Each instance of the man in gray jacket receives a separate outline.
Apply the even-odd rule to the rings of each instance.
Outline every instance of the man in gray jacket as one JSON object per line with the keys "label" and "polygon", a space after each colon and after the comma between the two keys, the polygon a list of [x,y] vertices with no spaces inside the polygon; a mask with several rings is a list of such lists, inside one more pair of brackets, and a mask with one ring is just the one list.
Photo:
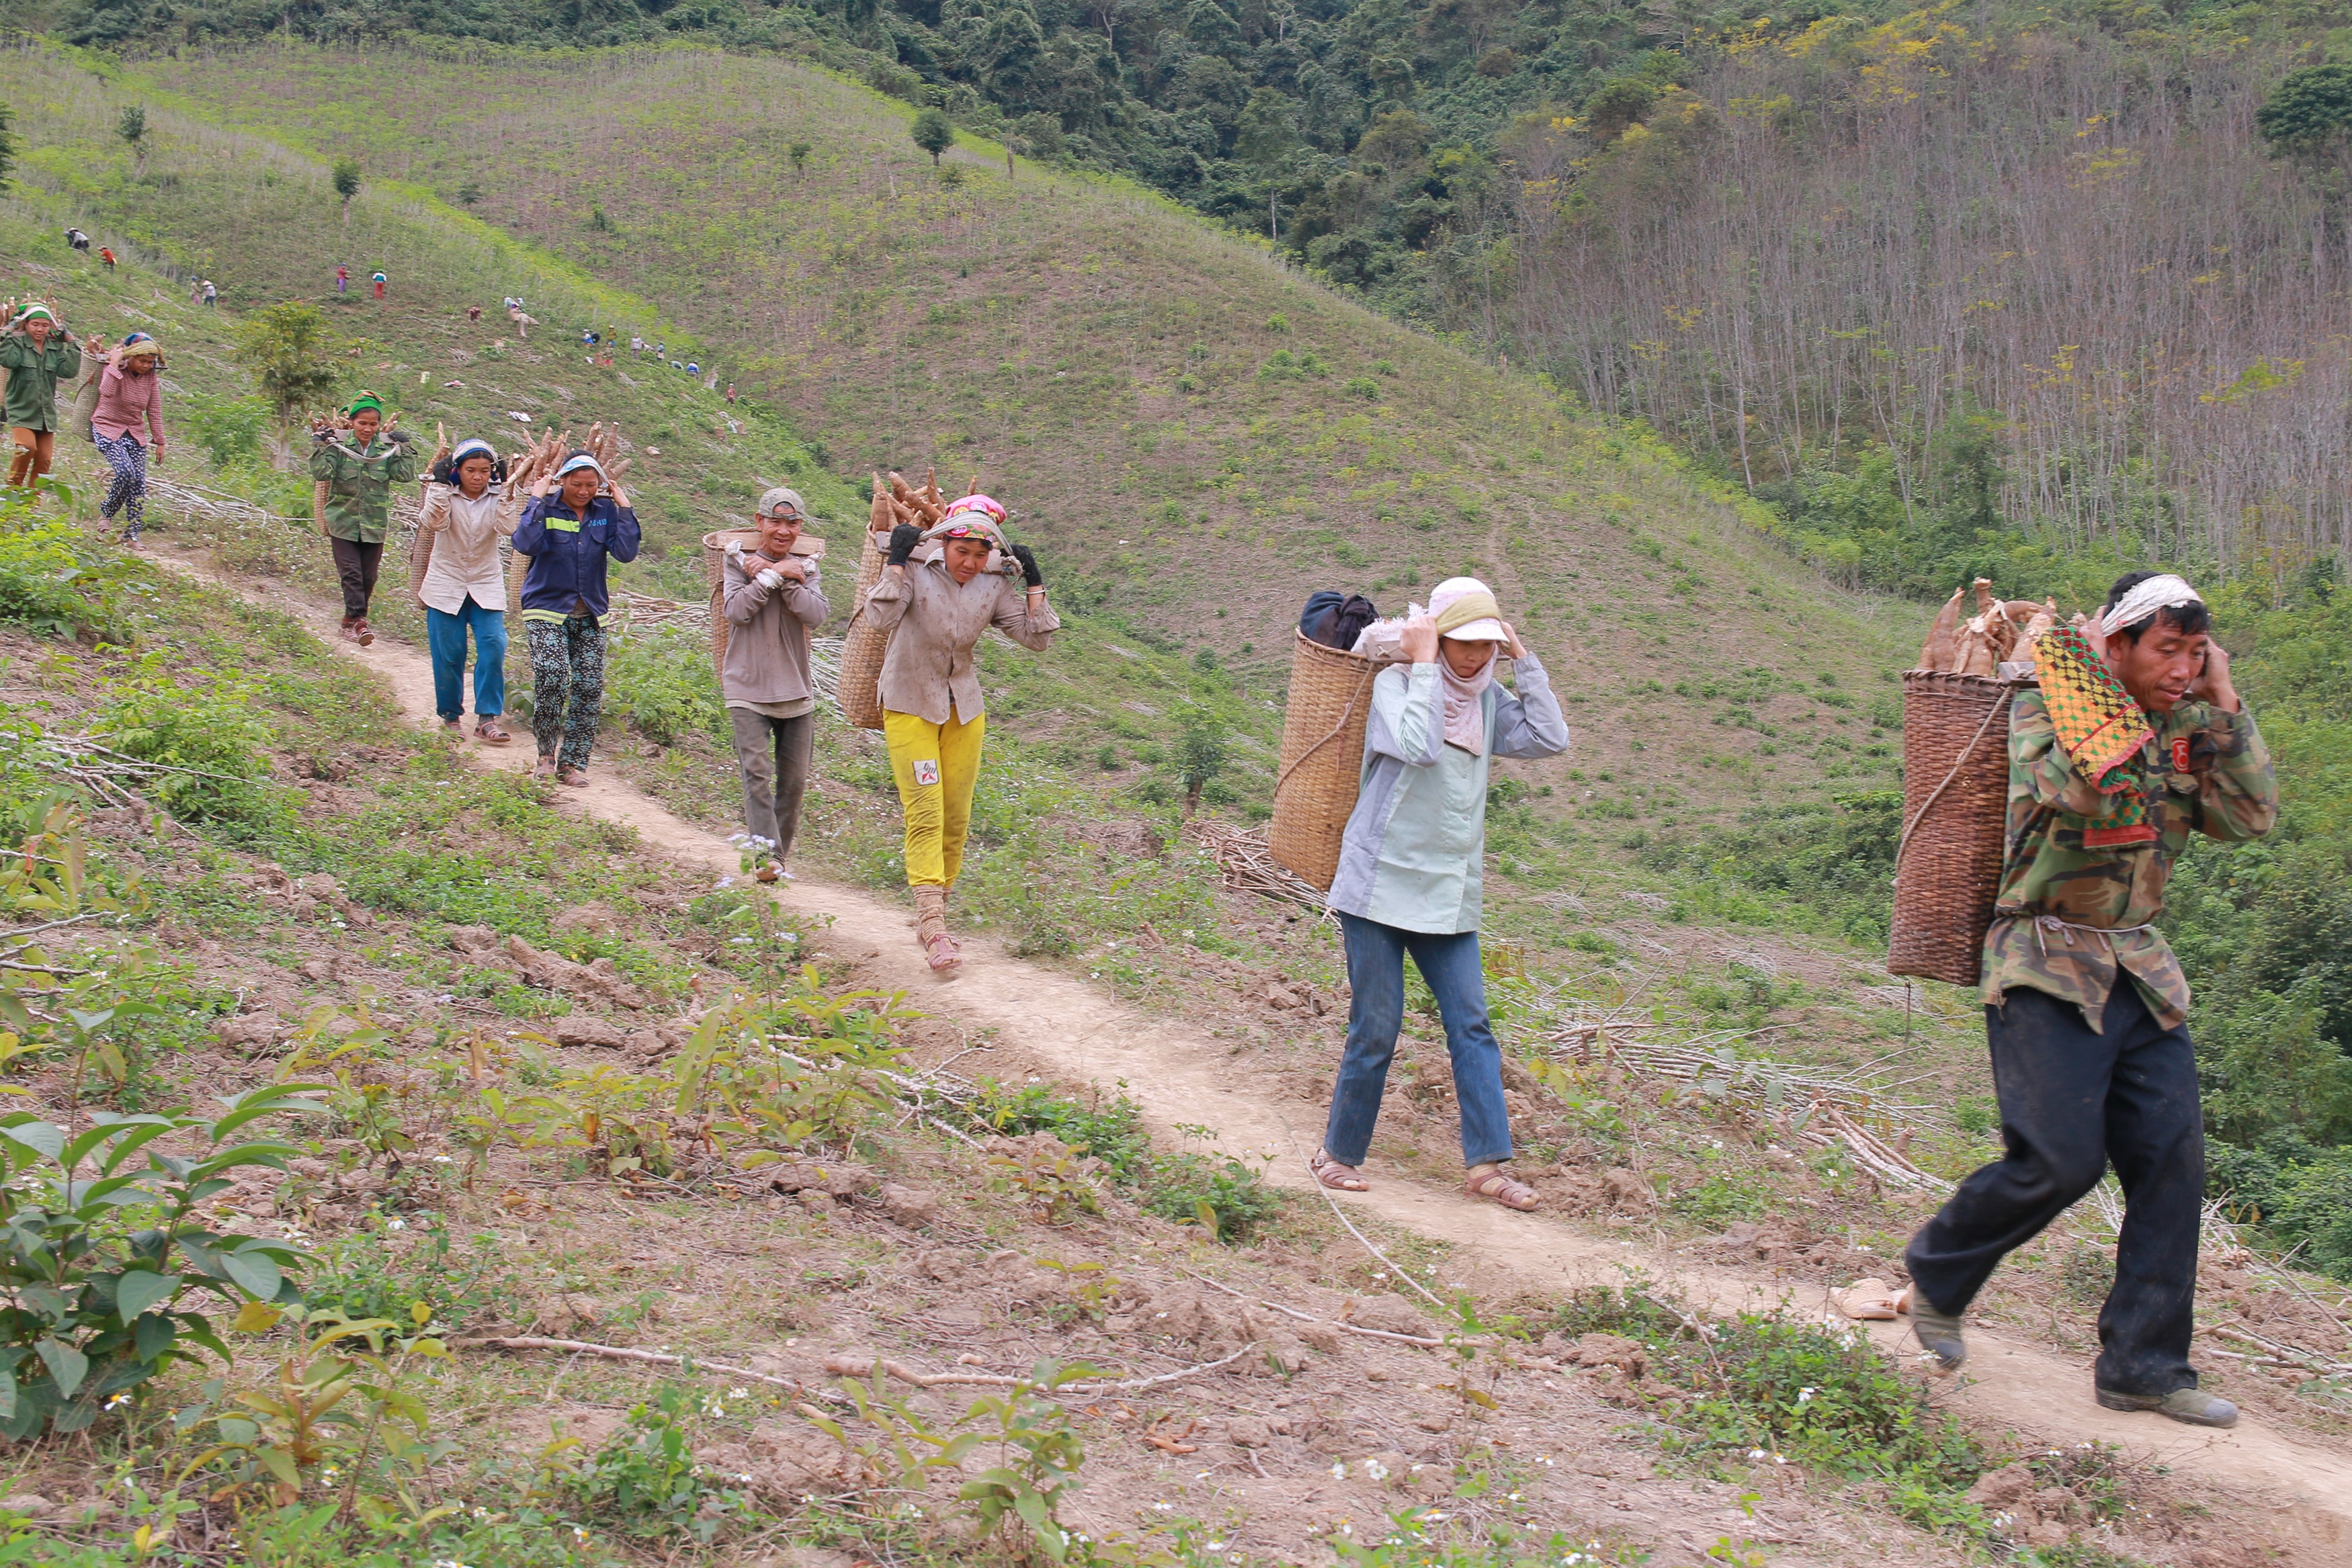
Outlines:
{"label": "man in gray jacket", "polygon": [[724,562],[723,607],[730,630],[722,671],[722,694],[732,725],[734,751],[742,778],[747,831],[764,881],[781,873],[795,833],[811,765],[814,721],[814,692],[810,674],[810,632],[830,615],[814,559],[791,554],[805,519],[802,498],[791,488],[778,486],[764,492],[755,513],[761,545],[755,553],[730,544]]}

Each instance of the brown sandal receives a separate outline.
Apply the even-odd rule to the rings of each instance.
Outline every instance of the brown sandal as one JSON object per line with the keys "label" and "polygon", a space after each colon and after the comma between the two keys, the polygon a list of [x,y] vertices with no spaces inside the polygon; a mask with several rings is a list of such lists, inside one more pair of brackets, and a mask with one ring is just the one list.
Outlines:
{"label": "brown sandal", "polygon": [[949,973],[961,966],[960,949],[951,936],[942,934],[929,938],[925,942],[928,966],[936,973]]}
{"label": "brown sandal", "polygon": [[557,776],[558,770],[554,757],[541,755],[532,768],[532,776],[537,779],[554,779]]}
{"label": "brown sandal", "polygon": [[1360,1175],[1357,1168],[1339,1162],[1319,1148],[1308,1162],[1310,1169],[1321,1186],[1335,1190],[1352,1192],[1369,1191],[1369,1185]]}
{"label": "brown sandal", "polygon": [[572,787],[586,787],[590,781],[590,777],[584,769],[575,768],[567,768],[559,770],[556,776],[561,784]]}
{"label": "brown sandal", "polygon": [[475,730],[475,737],[480,743],[502,746],[510,743],[512,737],[499,725],[494,717],[478,721]]}
{"label": "brown sandal", "polygon": [[1490,1199],[1502,1207],[1525,1213],[1537,1207],[1539,1198],[1535,1190],[1508,1175],[1497,1164],[1488,1163],[1471,1167],[1465,1177],[1464,1191],[1467,1196]]}

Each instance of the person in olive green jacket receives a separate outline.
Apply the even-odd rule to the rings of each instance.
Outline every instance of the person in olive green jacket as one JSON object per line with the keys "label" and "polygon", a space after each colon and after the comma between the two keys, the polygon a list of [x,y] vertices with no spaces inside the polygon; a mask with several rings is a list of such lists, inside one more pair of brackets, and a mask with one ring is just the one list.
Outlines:
{"label": "person in olive green jacket", "polygon": [[6,478],[9,487],[24,487],[49,473],[58,420],[55,396],[60,377],[69,382],[79,374],[83,351],[46,306],[32,302],[16,314],[0,338],[0,367],[7,371],[4,402],[0,402],[0,414],[12,428],[16,449]]}
{"label": "person in olive green jacket", "polygon": [[315,442],[310,465],[312,477],[328,485],[323,518],[343,592],[344,612],[341,633],[345,640],[365,646],[374,639],[366,619],[386,535],[392,486],[414,482],[422,469],[410,434],[397,429],[385,431],[383,402],[372,392],[361,392],[344,410],[345,421],[332,426],[320,420],[313,427]]}

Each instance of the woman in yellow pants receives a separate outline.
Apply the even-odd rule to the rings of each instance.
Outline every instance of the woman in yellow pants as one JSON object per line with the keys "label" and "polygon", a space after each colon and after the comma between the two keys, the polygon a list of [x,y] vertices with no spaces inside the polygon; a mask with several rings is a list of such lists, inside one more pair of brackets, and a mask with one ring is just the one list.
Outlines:
{"label": "woman in yellow pants", "polygon": [[972,662],[977,642],[992,623],[1024,647],[1042,652],[1061,622],[1047,604],[1039,567],[1027,547],[1007,545],[1003,535],[1003,508],[987,496],[972,495],[952,503],[941,522],[926,531],[908,524],[894,528],[883,577],[867,596],[866,612],[877,627],[894,629],[878,683],[887,741],[905,815],[905,860],[918,910],[917,936],[934,972],[953,970],[961,958],[945,920],[946,894],[960,871],[985,731],[984,703]]}

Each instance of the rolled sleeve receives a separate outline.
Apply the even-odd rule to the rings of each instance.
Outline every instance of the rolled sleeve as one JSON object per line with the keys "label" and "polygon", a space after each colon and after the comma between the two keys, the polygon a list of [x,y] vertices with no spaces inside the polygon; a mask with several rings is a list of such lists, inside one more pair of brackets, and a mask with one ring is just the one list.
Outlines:
{"label": "rolled sleeve", "polygon": [[1530,653],[1514,661],[1516,695],[1498,702],[1494,752],[1498,758],[1532,758],[1557,756],[1569,749],[1570,733],[1541,664]]}

